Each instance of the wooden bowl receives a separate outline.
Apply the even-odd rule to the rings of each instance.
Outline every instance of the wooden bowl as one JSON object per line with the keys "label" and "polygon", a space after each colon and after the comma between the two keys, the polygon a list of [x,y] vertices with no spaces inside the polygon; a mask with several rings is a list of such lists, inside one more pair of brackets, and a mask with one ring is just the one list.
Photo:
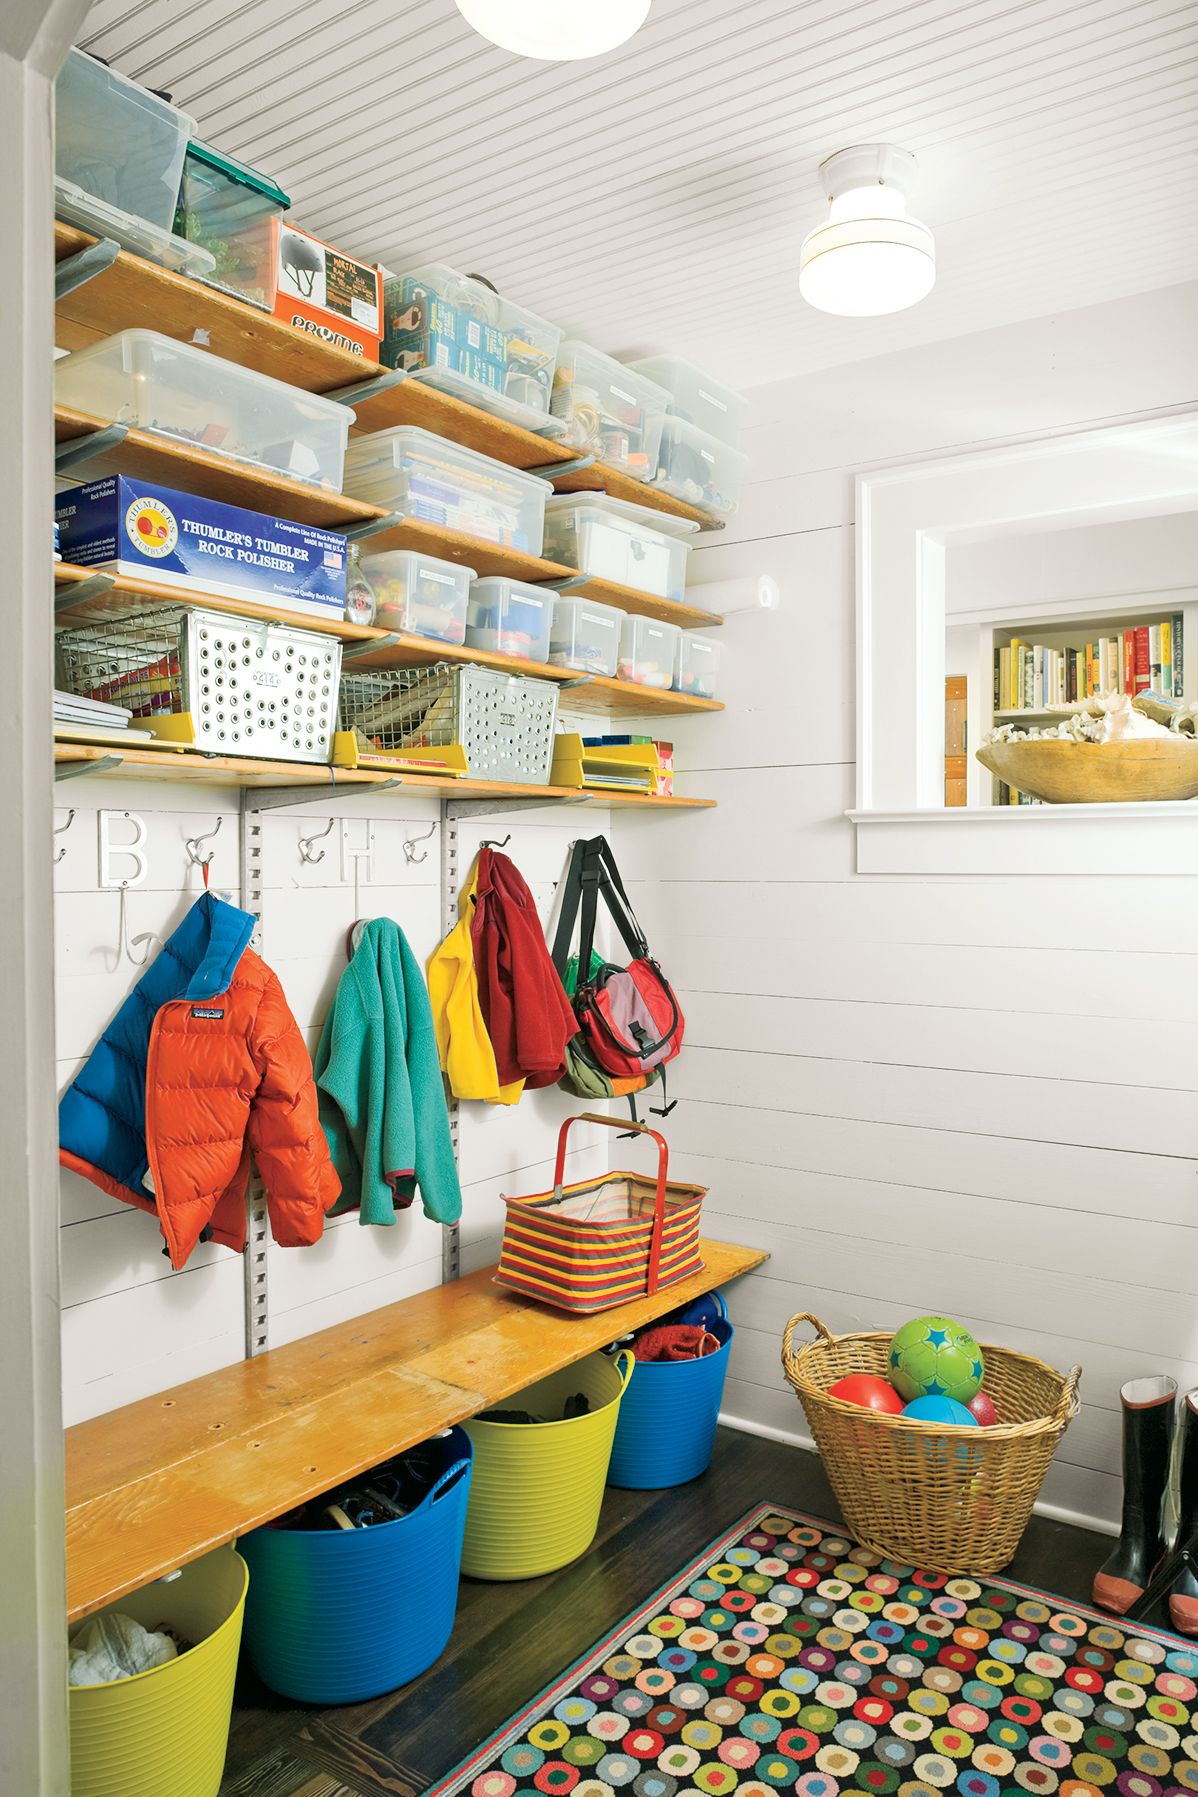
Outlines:
{"label": "wooden bowl", "polygon": [[976,750],[978,761],[1010,786],[1050,803],[1099,803],[1184,800],[1198,796],[1198,738],[1180,737],[1143,738],[1111,743],[1082,743],[1052,738],[988,744]]}

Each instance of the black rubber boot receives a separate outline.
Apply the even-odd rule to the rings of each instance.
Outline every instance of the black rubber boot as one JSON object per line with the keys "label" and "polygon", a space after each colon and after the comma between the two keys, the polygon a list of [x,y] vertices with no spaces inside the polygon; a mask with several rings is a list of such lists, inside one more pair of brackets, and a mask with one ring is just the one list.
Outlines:
{"label": "black rubber boot", "polygon": [[1182,1562],[1170,1593],[1169,1610],[1173,1626],[1178,1632],[1191,1637],[1198,1636],[1198,1387],[1186,1394],[1179,1408],[1179,1425],[1181,1429],[1180,1460],[1178,1549],[1184,1551]]}
{"label": "black rubber boot", "polygon": [[1096,1605],[1122,1616],[1137,1603],[1166,1557],[1167,1545],[1164,1530],[1165,1503],[1169,1485],[1175,1422],[1176,1381],[1164,1375],[1132,1380],[1120,1389],[1123,1418],[1122,1458],[1124,1491],[1121,1534],[1117,1547],[1094,1578],[1092,1596]]}

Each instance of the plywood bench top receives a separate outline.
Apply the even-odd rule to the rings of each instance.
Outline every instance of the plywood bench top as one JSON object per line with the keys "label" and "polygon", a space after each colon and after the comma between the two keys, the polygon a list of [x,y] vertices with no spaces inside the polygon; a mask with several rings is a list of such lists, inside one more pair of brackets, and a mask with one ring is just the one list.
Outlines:
{"label": "plywood bench top", "polygon": [[494,1285],[491,1267],[78,1425],[66,1431],[68,1616],[74,1621],[446,1428],[506,1399],[547,1374],[764,1263],[766,1252],[704,1239],[702,1273],[626,1305],[585,1318],[557,1312]]}

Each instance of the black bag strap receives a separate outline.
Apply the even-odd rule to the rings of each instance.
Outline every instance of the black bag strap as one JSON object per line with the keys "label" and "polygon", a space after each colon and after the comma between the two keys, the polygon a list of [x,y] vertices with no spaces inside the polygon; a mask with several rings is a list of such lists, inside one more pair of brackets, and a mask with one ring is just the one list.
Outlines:
{"label": "black bag strap", "polygon": [[574,842],[563,883],[556,930],[551,957],[560,979],[565,982],[574,930],[578,915],[581,895],[581,870],[588,843],[582,839]]}
{"label": "black bag strap", "polygon": [[578,985],[584,984],[589,976],[600,896],[603,900],[633,961],[648,957],[648,944],[634,914],[609,844],[603,836],[575,842],[566,874],[551,959],[561,979],[565,980],[576,921],[581,923],[578,956]]}

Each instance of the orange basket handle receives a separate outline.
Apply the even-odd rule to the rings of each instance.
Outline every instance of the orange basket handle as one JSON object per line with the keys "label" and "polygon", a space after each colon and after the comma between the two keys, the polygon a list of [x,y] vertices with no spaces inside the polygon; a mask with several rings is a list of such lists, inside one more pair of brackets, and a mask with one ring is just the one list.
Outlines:
{"label": "orange basket handle", "polygon": [[1082,1374],[1081,1365],[1074,1365],[1065,1383],[1057,1413],[1066,1425],[1074,1419],[1080,1407],[1079,1387]]}
{"label": "orange basket handle", "polygon": [[821,1320],[812,1313],[796,1313],[789,1321],[785,1327],[782,1344],[782,1364],[787,1373],[791,1373],[796,1356],[792,1349],[792,1341],[795,1330],[801,1324],[811,1324],[818,1338],[829,1343],[835,1339]]}
{"label": "orange basket handle", "polygon": [[629,1130],[651,1136],[658,1145],[658,1169],[646,1291],[650,1296],[658,1290],[662,1241],[665,1219],[665,1198],[668,1164],[668,1144],[661,1134],[646,1124],[596,1113],[585,1113],[565,1119],[559,1132],[555,1165],[553,1199],[559,1204],[562,1199],[567,1137],[573,1123],[584,1121],[614,1128],[622,1132]]}

